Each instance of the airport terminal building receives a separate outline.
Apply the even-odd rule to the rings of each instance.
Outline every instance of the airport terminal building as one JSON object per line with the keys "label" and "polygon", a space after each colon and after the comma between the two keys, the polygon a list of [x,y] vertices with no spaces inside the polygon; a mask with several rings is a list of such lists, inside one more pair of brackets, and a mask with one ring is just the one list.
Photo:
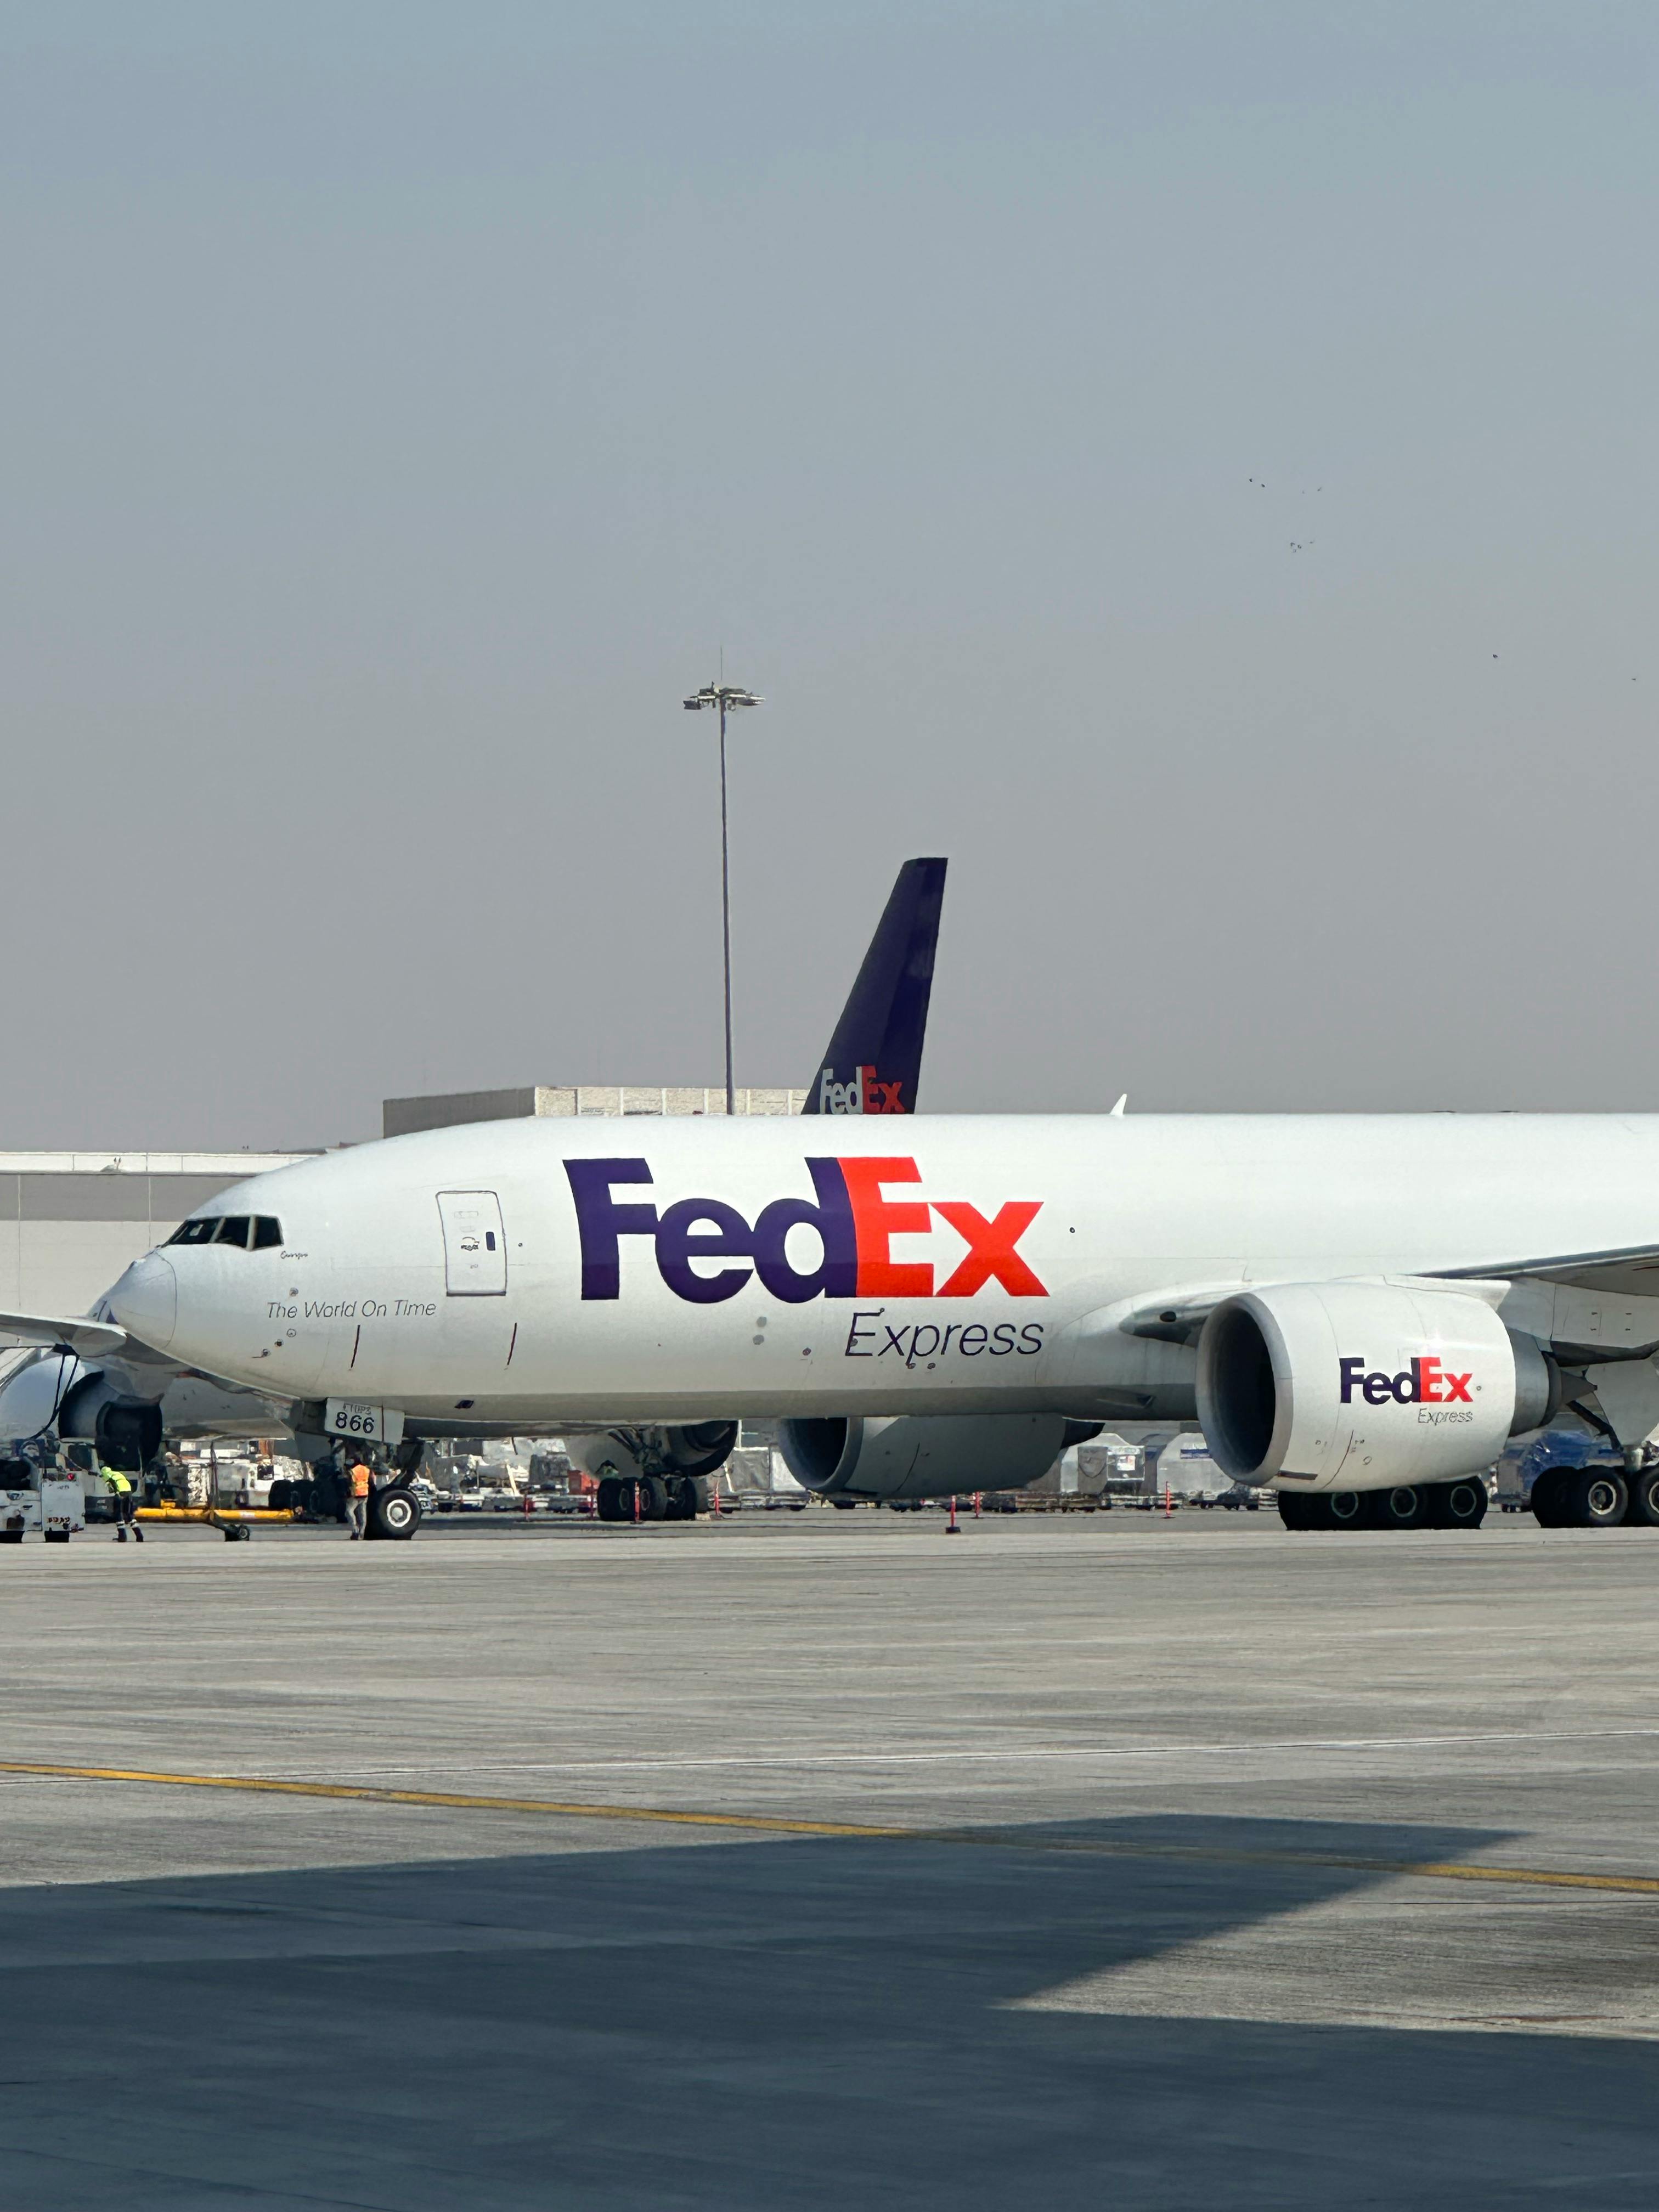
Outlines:
{"label": "airport terminal building", "polygon": [[[388,1138],[436,1127],[520,1117],[725,1116],[726,1102],[724,1088],[636,1085],[533,1086],[513,1089],[384,1100],[382,1135]],[[803,1110],[808,1094],[802,1090],[772,1087],[738,1087],[733,1095],[738,1116],[796,1115]]]}
{"label": "airport terminal building", "polygon": [[[0,1152],[0,1311],[70,1317],[85,1314],[131,1262],[166,1239],[183,1219],[235,1182],[317,1154],[313,1148],[288,1152]],[[517,1089],[394,1099],[383,1102],[383,1135],[392,1136],[447,1126],[524,1116],[724,1115],[724,1091],[701,1087],[532,1085]],[[735,1094],[738,1115],[799,1114],[807,1094],[796,1089],[753,1086]]]}
{"label": "airport terminal building", "polygon": [[131,1262],[166,1238],[187,1215],[237,1182],[307,1156],[302,1153],[11,1152],[0,1153],[0,1310],[70,1317],[84,1314]]}

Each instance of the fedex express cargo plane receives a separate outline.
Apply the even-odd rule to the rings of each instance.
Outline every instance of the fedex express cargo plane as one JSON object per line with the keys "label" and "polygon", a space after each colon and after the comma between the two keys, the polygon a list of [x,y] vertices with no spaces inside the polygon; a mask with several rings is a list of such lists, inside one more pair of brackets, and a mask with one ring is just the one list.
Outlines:
{"label": "fedex express cargo plane", "polygon": [[1066,1440],[1107,1419],[1200,1420],[1216,1461],[1241,1482],[1276,1489],[1283,1517],[1299,1527],[1478,1521],[1486,1503],[1480,1477],[1510,1436],[1566,1419],[1601,1438],[1606,1462],[1534,1486],[1541,1520],[1659,1520],[1659,1472],[1643,1447],[1659,1416],[1659,1118],[1624,1116],[905,1117],[914,1103],[944,864],[914,861],[901,877],[800,1121],[522,1121],[426,1132],[304,1162],[226,1191],[119,1280],[88,1322],[0,1316],[0,1331],[104,1361],[141,1397],[145,1374],[212,1377],[284,1406],[299,1436],[400,1438],[556,1430],[632,1437],[646,1480],[718,1463],[740,1414],[781,1419],[788,1461],[807,1487],[839,1498],[928,1496],[1033,1481]]}
{"label": "fedex express cargo plane", "polygon": [[[1576,1116],[927,1116],[908,1121],[871,1114],[821,1121],[514,1122],[428,1132],[299,1164],[240,1185],[124,1276],[107,1298],[109,1322],[143,1345],[212,1374],[415,1433],[467,1427],[524,1432],[617,1419],[672,1425],[743,1413],[782,1418],[788,1462],[805,1485],[834,1497],[932,1495],[1027,1482],[1050,1464],[1073,1423],[1197,1417],[1220,1466],[1243,1483],[1275,1486],[1291,1524],[1479,1520],[1486,1469],[1510,1437],[1565,1413],[1605,1437],[1620,1510],[1659,1522],[1659,1473],[1644,1472],[1641,1443],[1659,1417],[1659,1118]],[[220,1212],[264,1225],[231,1245],[214,1236]]]}

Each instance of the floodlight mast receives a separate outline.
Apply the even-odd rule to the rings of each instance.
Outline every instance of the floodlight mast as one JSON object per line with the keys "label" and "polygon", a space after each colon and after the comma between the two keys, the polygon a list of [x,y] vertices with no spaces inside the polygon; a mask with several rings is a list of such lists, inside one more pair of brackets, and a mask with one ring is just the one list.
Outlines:
{"label": "floodlight mast", "polygon": [[685,710],[718,709],[720,720],[719,764],[720,768],[726,1109],[729,1118],[735,1114],[732,1039],[726,750],[727,713],[764,703],[760,696],[738,685],[722,682],[706,685],[682,701]]}

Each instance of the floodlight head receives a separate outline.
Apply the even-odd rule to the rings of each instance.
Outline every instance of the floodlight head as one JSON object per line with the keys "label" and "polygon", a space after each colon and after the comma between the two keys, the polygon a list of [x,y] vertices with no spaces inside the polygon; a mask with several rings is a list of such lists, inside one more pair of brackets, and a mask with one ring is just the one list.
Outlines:
{"label": "floodlight head", "polygon": [[709,684],[682,701],[686,710],[696,711],[704,708],[719,708],[724,710],[755,706],[763,702],[762,698],[740,686]]}

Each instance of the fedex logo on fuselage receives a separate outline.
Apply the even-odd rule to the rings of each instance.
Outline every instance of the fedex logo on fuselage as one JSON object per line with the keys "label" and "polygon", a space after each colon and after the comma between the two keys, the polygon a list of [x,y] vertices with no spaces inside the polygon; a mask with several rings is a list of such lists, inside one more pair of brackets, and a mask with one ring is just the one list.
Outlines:
{"label": "fedex logo on fuselage", "polygon": [[902,1079],[889,1081],[880,1078],[875,1066],[859,1065],[850,1082],[837,1081],[833,1069],[826,1065],[821,1071],[818,1096],[818,1110],[821,1115],[903,1115],[908,1110],[902,1101]]}
{"label": "fedex logo on fuselage", "polygon": [[1376,1406],[1392,1401],[1402,1404],[1470,1404],[1471,1371],[1460,1374],[1445,1370],[1437,1357],[1412,1358],[1407,1369],[1392,1376],[1382,1370],[1368,1370],[1364,1358],[1343,1358],[1340,1361],[1341,1403],[1351,1403],[1357,1389],[1367,1403]]}
{"label": "fedex logo on fuselage", "polygon": [[[806,1158],[814,1196],[779,1197],[763,1206],[752,1222],[725,1200],[703,1197],[680,1198],[665,1207],[617,1194],[653,1182],[645,1158],[567,1159],[564,1164],[578,1219],[583,1301],[618,1298],[623,1238],[649,1239],[661,1279],[674,1295],[690,1303],[714,1304],[735,1296],[754,1278],[776,1299],[794,1304],[817,1298],[967,1298],[993,1282],[1012,1297],[1047,1297],[1047,1289],[1017,1249],[1042,1201],[1007,1200],[989,1218],[967,1201],[889,1197],[888,1188],[920,1183],[921,1172],[912,1158]],[[931,1233],[935,1214],[964,1245],[936,1285],[933,1261],[894,1258],[891,1238]],[[798,1266],[788,1250],[792,1231],[807,1230],[821,1249],[817,1266]]]}

